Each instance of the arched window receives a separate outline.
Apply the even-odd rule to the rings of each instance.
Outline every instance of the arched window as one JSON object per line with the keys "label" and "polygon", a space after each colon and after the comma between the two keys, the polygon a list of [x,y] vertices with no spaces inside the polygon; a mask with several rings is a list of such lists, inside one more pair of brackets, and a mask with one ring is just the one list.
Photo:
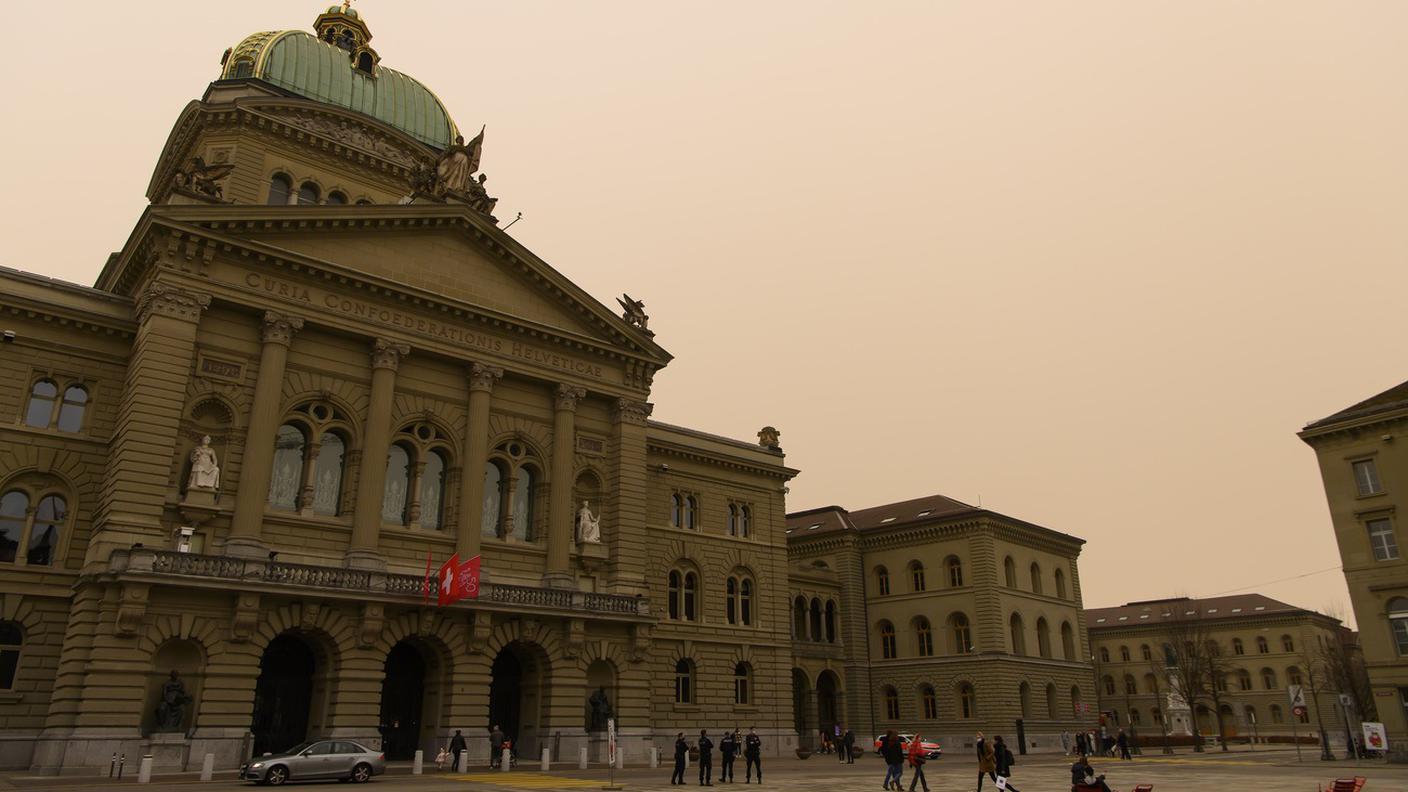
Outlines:
{"label": "arched window", "polygon": [[1284,652],[1291,653],[1295,651],[1294,641],[1290,635],[1282,635],[1281,640],[1282,648]]}
{"label": "arched window", "polygon": [[899,697],[896,689],[891,686],[885,686],[883,693],[886,717],[889,720],[894,721],[900,719]]}
{"label": "arched window", "polygon": [[730,576],[726,580],[726,622],[731,625],[737,624],[738,590],[738,578]]}
{"label": "arched window", "polygon": [[1063,570],[1057,567],[1054,572],[1056,596],[1061,599],[1067,599],[1067,593],[1065,577]]}
{"label": "arched window", "polygon": [[684,579],[682,617],[688,621],[697,621],[697,615],[696,604],[698,583],[696,574],[692,571],[685,573]]}
{"label": "arched window", "polygon": [[1269,653],[1269,648],[1267,640],[1263,636],[1258,636],[1256,640],[1259,655],[1260,654],[1265,654]]}
{"label": "arched window", "polygon": [[1136,726],[1140,725],[1141,721],[1138,709],[1131,708],[1129,711],[1129,721],[1131,725]]}
{"label": "arched window", "polygon": [[810,602],[809,613],[810,617],[809,622],[811,638],[815,641],[821,641],[822,637],[822,607],[819,599],[814,597]]}
{"label": "arched window", "polygon": [[751,579],[744,577],[740,583],[740,617],[743,626],[752,626],[753,622],[753,584]]}
{"label": "arched window", "polygon": [[1152,652],[1148,644],[1141,644],[1141,659],[1147,662],[1152,661]]}
{"label": "arched window", "polygon": [[931,625],[928,619],[921,616],[915,622],[916,639],[918,655],[922,657],[929,657],[933,655],[933,637]]}
{"label": "arched window", "polygon": [[882,621],[879,626],[879,633],[881,648],[882,659],[893,659],[897,657],[897,652],[895,632],[892,624],[887,621]]}
{"label": "arched window", "polygon": [[[422,528],[436,530],[443,528],[443,505],[446,464],[442,453],[437,450],[430,450],[425,455],[425,465],[420,474],[420,508],[419,523]],[[519,479],[521,487],[523,479]]]}
{"label": "arched window", "polygon": [[1159,691],[1159,687],[1157,677],[1151,673],[1146,673],[1144,676],[1144,680],[1146,693],[1158,695]]}
{"label": "arched window", "polygon": [[339,434],[332,432],[323,432],[319,438],[317,455],[314,463],[313,480],[314,484],[313,499],[313,511],[318,514],[333,516],[339,514],[345,455],[345,443]]}
{"label": "arched window", "polygon": [[[539,540],[538,513],[542,467],[532,449],[519,439],[512,438],[499,444],[492,452],[486,464],[482,531],[483,536],[501,538],[507,541],[535,542]],[[434,425],[423,422],[403,429],[398,438],[416,443],[423,453],[432,448],[440,448],[447,471],[453,467],[452,448],[449,438]]]}
{"label": "arched window", "polygon": [[1041,570],[1038,563],[1033,562],[1030,567],[1030,571],[1031,589],[1033,593],[1039,594],[1043,594],[1043,588],[1041,576]]}
{"label": "arched window", "polygon": [[1161,708],[1157,707],[1151,708],[1151,715],[1154,723],[1161,724],[1163,723],[1163,714]]}
{"label": "arched window", "polygon": [[1009,620],[1009,629],[1012,654],[1022,656],[1027,655],[1023,621],[1019,614],[1013,613]]}
{"label": "arched window", "polygon": [[1241,691],[1251,691],[1253,688],[1253,681],[1250,673],[1243,669],[1239,669],[1236,673],[1238,681],[1238,686]]}
{"label": "arched window", "polygon": [[682,595],[682,574],[676,570],[671,570],[668,575],[668,610],[669,618],[673,620],[680,620]]}
{"label": "arched window", "polygon": [[740,533],[743,538],[751,538],[751,528],[752,520],[751,507],[743,504],[740,508]]}
{"label": "arched window", "polygon": [[406,448],[398,443],[391,446],[388,452],[383,498],[382,519],[387,522],[402,523],[406,522],[411,482],[411,456]]}
{"label": "arched window", "polygon": [[300,205],[317,205],[320,201],[320,191],[317,185],[310,181],[306,181],[300,185],[296,202]]}
{"label": "arched window", "polygon": [[950,556],[945,563],[949,587],[956,588],[964,586],[962,566],[961,560],[955,556]]}
{"label": "arched window", "polygon": [[1258,717],[1254,706],[1249,704],[1244,706],[1244,719],[1249,724],[1254,724],[1258,723]]}
{"label": "arched window", "polygon": [[1004,571],[1005,583],[1008,588],[1017,588],[1017,578],[1016,574],[1015,563],[1011,556],[1007,556],[1004,560]]}
{"label": "arched window", "polygon": [[39,497],[37,505],[31,510],[31,495],[24,490],[16,489],[5,493],[0,499],[0,562],[12,563],[18,559],[20,548],[24,548],[23,562],[28,565],[47,566],[54,564],[69,518],[69,512],[66,499],[58,494],[50,494]]}
{"label": "arched window", "polygon": [[678,493],[674,493],[671,497],[671,510],[670,514],[671,526],[677,528],[682,528],[684,525],[684,519],[683,496]]}
{"label": "arched window", "polygon": [[0,562],[14,562],[23,538],[29,515],[29,495],[21,490],[13,490],[0,497]]}
{"label": "arched window", "polygon": [[911,578],[912,591],[917,592],[921,592],[925,590],[925,571],[922,563],[916,560],[911,562],[909,566],[909,571]]}
{"label": "arched window", "polygon": [[355,201],[355,205],[363,206],[368,205],[372,205],[372,201],[365,198],[360,198]]}
{"label": "arched window", "polygon": [[938,718],[936,696],[933,686],[925,684],[920,687],[920,698],[922,717],[928,720],[934,720]]}
{"label": "arched window", "polygon": [[268,197],[266,203],[270,205],[286,205],[291,203],[292,183],[289,177],[281,173],[277,173],[271,176]]}
{"label": "arched window", "polygon": [[1278,704],[1271,704],[1269,707],[1270,716],[1272,724],[1280,724],[1284,723],[1284,717],[1282,707]]}
{"label": "arched window", "polygon": [[527,542],[536,540],[533,530],[534,522],[534,508],[536,500],[536,474],[533,468],[521,465],[516,472],[512,510],[512,537]]}
{"label": "arched window", "polygon": [[1048,659],[1052,657],[1050,637],[1048,624],[1044,617],[1039,617],[1036,625],[1038,645],[1038,651],[1040,656]]}
{"label": "arched window", "polygon": [[269,490],[268,503],[275,508],[293,510],[300,508],[300,498],[303,480],[306,439],[302,426],[294,424],[284,424],[277,430]]}
{"label": "arched window", "polygon": [[1116,687],[1113,677],[1109,675],[1106,675],[1102,677],[1101,683],[1106,695],[1114,695],[1116,691]]}
{"label": "arched window", "polygon": [[878,566],[875,571],[877,583],[877,591],[879,595],[890,595],[890,582],[887,569],[883,566]]}
{"label": "arched window", "polygon": [[61,431],[75,433],[82,429],[84,416],[89,398],[87,390],[79,385],[72,385],[65,389],[63,400],[60,406],[57,419],[57,428]]}
{"label": "arched window", "polygon": [[252,60],[243,58],[236,61],[234,66],[233,75],[233,79],[244,79],[253,76],[253,64]]}
{"label": "arched window", "polygon": [[494,460],[485,463],[484,476],[484,497],[482,511],[481,533],[486,536],[496,537],[500,535],[499,530],[502,504],[504,497],[504,485],[505,479],[503,469]]}
{"label": "arched window", "polygon": [[49,428],[53,419],[58,393],[57,385],[52,380],[42,379],[35,382],[31,387],[29,402],[27,406],[25,422],[27,426],[38,428]]}
{"label": "arched window", "polygon": [[1106,663],[1110,662],[1110,656],[1108,648],[1101,646],[1098,653],[1102,663]]}
{"label": "arched window", "polygon": [[1135,695],[1138,693],[1136,680],[1134,676],[1129,674],[1124,674],[1124,680],[1125,693],[1128,695]]}
{"label": "arched window", "polygon": [[1059,709],[1057,697],[1056,685],[1048,683],[1046,687],[1046,698],[1047,718],[1056,720],[1059,716]]}
{"label": "arched window", "polygon": [[746,662],[738,662],[734,670],[734,692],[736,705],[751,705],[751,668]]}
{"label": "arched window", "polygon": [[1273,690],[1277,688],[1276,676],[1274,670],[1267,668],[1263,668],[1260,673],[1262,678],[1264,690]]}
{"label": "arched window", "polygon": [[836,605],[834,600],[828,600],[826,604],[825,613],[825,641],[828,643],[836,643]]}
{"label": "arched window", "polygon": [[753,584],[750,578],[743,575],[733,575],[726,580],[726,617],[729,624],[740,624],[744,626],[751,626],[753,613],[752,603],[753,597]]}
{"label": "arched window", "polygon": [[1076,656],[1074,633],[1072,628],[1069,622],[1063,622],[1061,628],[1061,635],[1063,655],[1063,659],[1068,660],[1074,660]]}
{"label": "arched window", "polygon": [[794,638],[798,640],[807,640],[810,638],[807,628],[807,607],[805,599],[798,595],[793,602],[793,628]]}
{"label": "arched window", "polygon": [[342,192],[334,190],[329,192],[326,202],[329,205],[346,205],[348,202],[347,196]]}
{"label": "arched window", "polygon": [[698,504],[697,500],[694,496],[690,495],[685,497],[685,504],[684,527],[691,530],[695,530],[698,526]]}
{"label": "arched window", "polygon": [[1073,685],[1070,689],[1070,693],[1071,713],[1079,713],[1082,700],[1082,694],[1079,686]]}
{"label": "arched window", "polygon": [[675,666],[675,702],[679,704],[693,704],[694,680],[694,666],[688,659],[680,659]]}
{"label": "arched window", "polygon": [[1287,669],[1287,674],[1288,684],[1293,685],[1303,685],[1304,683],[1300,669],[1294,666],[1292,666]]}
{"label": "arched window", "polygon": [[728,506],[728,518],[727,527],[729,536],[739,536],[739,514],[737,504],[730,503]]}
{"label": "arched window", "polygon": [[1025,720],[1031,718],[1031,690],[1030,685],[1024,681],[1019,684],[1019,701],[1021,717]]}
{"label": "arched window", "polygon": [[1240,638],[1232,638],[1232,646],[1234,655],[1240,656],[1245,654],[1244,644]]}
{"label": "arched window", "polygon": [[1408,599],[1399,597],[1391,600],[1387,603],[1386,611],[1394,644],[1399,656],[1408,656]]}
{"label": "arched window", "polygon": [[950,626],[953,636],[953,653],[959,655],[972,653],[973,648],[970,624],[966,615],[962,613],[955,613],[950,616]]}
{"label": "arched window", "polygon": [[369,75],[374,73],[374,65],[371,53],[363,52],[358,55],[357,62],[357,69],[362,72]]}
{"label": "arched window", "polygon": [[1127,663],[1131,661],[1131,657],[1130,652],[1127,646],[1122,645],[1119,649],[1121,661]]}
{"label": "arched window", "polygon": [[23,644],[23,632],[21,627],[18,623],[11,621],[0,621],[0,690],[14,690]]}
{"label": "arched window", "polygon": [[971,684],[965,682],[959,684],[957,692],[959,707],[959,716],[963,719],[971,719],[977,717],[976,701],[975,690]]}

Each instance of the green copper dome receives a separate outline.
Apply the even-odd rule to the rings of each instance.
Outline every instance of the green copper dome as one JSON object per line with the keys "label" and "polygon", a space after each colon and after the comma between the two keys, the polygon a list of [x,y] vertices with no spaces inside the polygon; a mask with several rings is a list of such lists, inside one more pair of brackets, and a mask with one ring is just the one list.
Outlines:
{"label": "green copper dome", "polygon": [[255,32],[232,49],[222,68],[221,79],[256,78],[303,97],[367,114],[436,148],[446,148],[458,132],[452,119],[437,97],[421,83],[407,75],[379,65],[374,52],[365,47],[365,41],[357,41],[354,49],[328,42],[302,30]]}

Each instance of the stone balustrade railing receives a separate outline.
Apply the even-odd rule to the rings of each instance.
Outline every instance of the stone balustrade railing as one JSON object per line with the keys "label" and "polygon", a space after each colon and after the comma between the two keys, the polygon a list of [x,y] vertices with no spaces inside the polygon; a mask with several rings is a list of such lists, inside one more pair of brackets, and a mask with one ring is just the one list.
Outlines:
{"label": "stone balustrade railing", "polygon": [[[264,560],[140,548],[114,551],[109,568],[114,573],[144,573],[162,576],[205,578],[413,598],[424,597],[425,579],[421,576]],[[485,582],[481,587],[478,603],[520,608],[637,616],[649,616],[648,600],[642,597]]]}

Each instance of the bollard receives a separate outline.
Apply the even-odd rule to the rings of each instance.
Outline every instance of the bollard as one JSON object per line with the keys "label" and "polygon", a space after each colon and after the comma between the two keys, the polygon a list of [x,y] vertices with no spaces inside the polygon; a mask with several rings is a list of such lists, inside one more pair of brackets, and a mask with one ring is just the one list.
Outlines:
{"label": "bollard", "polygon": [[618,745],[615,754],[615,765],[616,769],[624,769],[624,746]]}
{"label": "bollard", "polygon": [[468,750],[462,750],[459,754],[459,760],[456,769],[459,773],[468,773],[468,768],[469,754]]}
{"label": "bollard", "polygon": [[579,747],[578,756],[578,768],[584,770],[588,768],[588,747],[583,746]]}
{"label": "bollard", "polygon": [[414,759],[412,773],[414,775],[419,775],[423,773],[424,750],[417,750],[414,755]]}
{"label": "bollard", "polygon": [[141,760],[139,767],[139,775],[136,783],[142,784],[151,783],[153,760],[153,755],[144,755]]}
{"label": "bollard", "polygon": [[547,772],[550,768],[550,749],[546,747],[541,749],[540,770],[543,772]]}
{"label": "bollard", "polygon": [[509,748],[503,748],[501,752],[501,761],[500,765],[502,772],[510,772],[512,760],[511,749]]}
{"label": "bollard", "polygon": [[120,779],[122,778],[125,765],[125,753],[121,753],[118,760],[117,774],[117,778]]}
{"label": "bollard", "polygon": [[650,747],[650,767],[653,769],[659,767],[659,761],[660,749],[657,747]]}
{"label": "bollard", "polygon": [[118,755],[115,751],[112,755],[110,765],[108,776],[111,778],[115,776]]}
{"label": "bollard", "polygon": [[206,782],[213,780],[215,757],[214,753],[207,753],[204,755],[200,780]]}

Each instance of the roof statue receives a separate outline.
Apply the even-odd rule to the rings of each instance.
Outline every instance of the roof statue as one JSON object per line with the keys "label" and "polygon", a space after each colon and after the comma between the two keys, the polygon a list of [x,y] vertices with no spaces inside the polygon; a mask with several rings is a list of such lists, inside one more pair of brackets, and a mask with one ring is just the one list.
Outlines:
{"label": "roof statue", "polygon": [[638,328],[653,336],[653,332],[648,330],[648,316],[644,310],[644,302],[632,299],[628,294],[623,293],[622,297],[616,300],[622,306],[623,310],[622,318],[629,324]]}
{"label": "roof statue", "polygon": [[765,426],[758,432],[759,446],[770,451],[781,451],[780,444],[780,431],[771,426]]}
{"label": "roof statue", "polygon": [[207,165],[202,156],[193,156],[188,163],[179,170],[175,177],[175,186],[198,197],[219,201],[223,201],[223,189],[220,182],[232,172],[235,166],[229,163]]}

